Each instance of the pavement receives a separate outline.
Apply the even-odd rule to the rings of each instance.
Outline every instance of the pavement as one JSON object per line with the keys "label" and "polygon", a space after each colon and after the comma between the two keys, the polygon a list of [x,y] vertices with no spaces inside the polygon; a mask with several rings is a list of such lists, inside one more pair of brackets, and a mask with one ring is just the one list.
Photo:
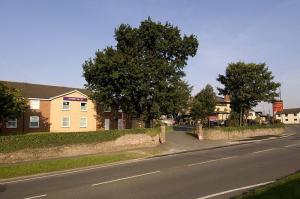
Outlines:
{"label": "pavement", "polygon": [[[55,198],[59,199],[90,198],[121,198],[125,199],[146,198],[170,198],[174,199],[181,198],[201,199],[212,198],[228,198],[241,193],[247,190],[273,181],[279,178],[297,171],[300,169],[300,126],[292,126],[287,129],[288,136],[277,139],[271,139],[258,142],[252,142],[208,149],[203,150],[199,148],[193,151],[187,151],[179,153],[124,163],[96,167],[69,172],[64,172],[54,175],[45,175],[37,177],[31,177],[14,180],[5,181],[0,184],[0,198],[7,199],[21,198],[26,199],[41,198],[50,199]],[[174,147],[177,141],[174,141]],[[186,136],[184,139],[189,140]]]}

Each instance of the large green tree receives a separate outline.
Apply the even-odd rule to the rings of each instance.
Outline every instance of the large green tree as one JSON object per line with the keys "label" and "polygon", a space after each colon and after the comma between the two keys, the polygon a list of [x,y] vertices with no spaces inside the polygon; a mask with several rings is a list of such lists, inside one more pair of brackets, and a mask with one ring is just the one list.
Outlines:
{"label": "large green tree", "polygon": [[280,88],[280,83],[274,81],[274,77],[271,72],[268,68],[265,63],[255,64],[257,63],[251,63],[238,62],[234,63],[230,63],[226,69],[225,75],[219,75],[217,79],[222,85],[223,83],[224,88],[218,88],[220,94],[226,95],[230,95],[231,99],[231,104],[232,110],[240,114],[240,125],[245,124],[245,115],[251,108],[255,107],[258,103],[263,102],[272,102],[278,95],[277,90],[279,86]]}
{"label": "large green tree", "polygon": [[2,123],[8,119],[11,118],[16,118],[18,117],[24,112],[28,109],[28,103],[26,99],[22,96],[19,90],[12,88],[8,87],[2,83],[0,83],[0,123]]}
{"label": "large green tree", "polygon": [[108,47],[101,51],[96,52],[96,57],[88,60],[83,64],[84,76],[87,82],[87,88],[92,91],[92,95],[93,99],[103,106],[119,107],[126,113],[132,116],[144,118],[146,127],[149,127],[151,119],[162,113],[168,113],[175,112],[179,103],[181,106],[186,98],[180,98],[184,95],[175,95],[175,93],[183,93],[190,92],[190,88],[182,79],[185,75],[183,70],[186,65],[189,56],[195,56],[198,45],[198,41],[194,35],[186,36],[182,36],[178,28],[168,23],[163,24],[159,22],[154,22],[150,18],[141,22],[140,26],[136,28],[126,24],[121,24],[115,31],[116,47]]}
{"label": "large green tree", "polygon": [[216,95],[211,85],[206,85],[206,87],[199,92],[194,98],[192,102],[191,113],[192,118],[195,120],[199,120],[200,119],[202,124],[205,124],[207,121],[209,125],[209,116],[210,116],[215,112],[216,102]]}

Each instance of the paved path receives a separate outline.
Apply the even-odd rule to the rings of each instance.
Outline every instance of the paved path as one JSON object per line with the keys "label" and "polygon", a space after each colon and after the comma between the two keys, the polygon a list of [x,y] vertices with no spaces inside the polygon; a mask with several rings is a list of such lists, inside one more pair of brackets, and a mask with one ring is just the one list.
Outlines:
{"label": "paved path", "polygon": [[63,173],[56,175],[7,182],[0,184],[0,199],[31,199],[35,198],[56,199],[64,199],[85,198],[89,199],[110,198],[121,198],[125,199],[146,198],[152,199],[159,198],[173,199],[182,198],[192,199],[217,198],[228,198],[233,195],[238,194],[244,191],[248,188],[257,186],[263,183],[267,183],[294,172],[300,170],[300,129],[295,127],[292,131],[297,134],[285,138],[245,144],[207,150],[182,153],[149,159],[111,166],[98,167],[72,172]]}

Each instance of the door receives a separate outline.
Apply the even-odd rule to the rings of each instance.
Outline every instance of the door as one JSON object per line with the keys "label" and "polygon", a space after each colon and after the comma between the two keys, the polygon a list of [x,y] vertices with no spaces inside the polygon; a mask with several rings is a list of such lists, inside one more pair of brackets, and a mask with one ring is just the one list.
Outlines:
{"label": "door", "polygon": [[110,128],[110,119],[105,119],[105,130],[109,130]]}
{"label": "door", "polygon": [[118,119],[118,129],[123,129],[123,120],[122,119]]}

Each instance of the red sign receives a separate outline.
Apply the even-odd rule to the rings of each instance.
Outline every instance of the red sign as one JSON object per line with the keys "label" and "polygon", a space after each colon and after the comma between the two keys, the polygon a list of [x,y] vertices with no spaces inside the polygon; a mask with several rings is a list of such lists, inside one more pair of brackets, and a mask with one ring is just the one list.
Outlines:
{"label": "red sign", "polygon": [[87,98],[72,97],[71,97],[63,97],[63,100],[70,101],[74,101],[87,102]]}
{"label": "red sign", "polygon": [[217,116],[209,116],[209,121],[217,121]]}
{"label": "red sign", "polygon": [[283,101],[275,101],[273,104],[273,112],[275,113],[284,111],[283,110]]}

